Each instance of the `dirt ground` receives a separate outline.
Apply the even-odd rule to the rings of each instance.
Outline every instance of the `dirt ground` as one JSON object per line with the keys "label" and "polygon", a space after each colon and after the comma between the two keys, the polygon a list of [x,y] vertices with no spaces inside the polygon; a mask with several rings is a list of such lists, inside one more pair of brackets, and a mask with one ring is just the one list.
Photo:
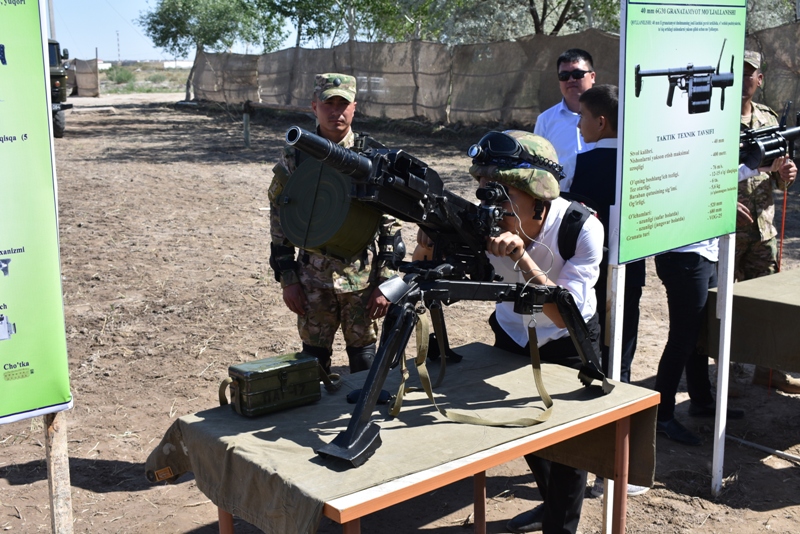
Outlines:
{"label": "dirt ground", "polygon": [[[76,109],[68,114],[66,137],[56,140],[63,285],[74,409],[67,413],[75,532],[172,533],[211,533],[217,530],[217,509],[197,488],[191,475],[174,485],[150,485],[144,477],[143,462],[175,418],[217,405],[217,387],[231,364],[299,349],[293,317],[285,308],[268,265],[268,183],[284,133],[290,125],[314,126],[304,115],[275,115],[254,122],[251,148],[244,148],[239,114],[173,106],[183,94],[157,95],[114,95],[97,99],[73,99]],[[678,417],[705,439],[701,447],[685,447],[658,436],[656,485],[649,493],[628,500],[628,531],[645,533],[798,532],[800,522],[800,470],[796,464],[728,440],[725,459],[725,485],[719,498],[710,494],[713,421],[692,419],[686,414],[688,396],[679,395]],[[41,417],[0,427],[0,531],[45,532],[51,528]],[[469,532],[472,491],[470,479],[362,519],[363,533]],[[749,411],[745,420],[729,422],[728,434],[796,455],[800,454],[800,398],[740,383],[741,396],[730,402]],[[415,123],[357,124],[390,146],[402,147],[437,169],[451,189],[466,197],[473,193],[464,150],[480,136],[446,129],[425,135],[414,132]],[[664,293],[650,259],[633,377],[636,384],[652,386],[668,325]],[[508,518],[529,508],[539,495],[524,461],[518,460],[488,472],[488,532],[501,533]],[[452,345],[491,339],[485,321],[492,304],[450,307],[446,312]],[[784,270],[800,264],[800,190],[790,192]],[[579,530],[583,533],[600,533],[601,499],[587,497]],[[344,370],[344,347],[340,337],[334,347],[340,371]],[[324,518],[319,532],[341,532],[340,527]],[[258,532],[254,527],[236,519],[237,533]]]}

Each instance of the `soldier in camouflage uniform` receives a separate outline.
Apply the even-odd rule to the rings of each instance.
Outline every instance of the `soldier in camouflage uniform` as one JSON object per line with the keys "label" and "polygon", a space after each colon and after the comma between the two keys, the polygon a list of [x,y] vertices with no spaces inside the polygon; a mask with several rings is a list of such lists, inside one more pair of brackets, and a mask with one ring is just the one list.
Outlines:
{"label": "soldier in camouflage uniform", "polygon": [[[736,280],[741,281],[777,273],[777,230],[773,224],[774,210],[773,188],[777,186],[785,191],[795,180],[797,172],[794,162],[788,158],[777,158],[769,169],[750,170],[740,165],[737,211],[737,225],[734,274]],[[748,50],[744,54],[742,107],[741,112],[741,128],[759,129],[779,125],[777,114],[767,106],[752,102],[753,97],[763,82],[760,53]],[[775,387],[787,393],[800,394],[800,381],[783,371],[756,366],[753,383]]]}
{"label": "soldier in camouflage uniform", "polygon": [[[286,145],[274,170],[274,178],[269,189],[271,241],[270,263],[283,289],[283,298],[288,308],[298,315],[298,328],[305,352],[316,356],[324,368],[330,372],[332,347],[336,331],[341,327],[345,342],[351,373],[369,369],[375,355],[378,330],[377,320],[386,314],[390,304],[377,287],[381,282],[394,275],[391,266],[395,247],[400,243],[399,223],[392,217],[384,215],[374,242],[350,261],[344,261],[309,250],[301,250],[297,253],[294,246],[286,237],[281,225],[277,200],[299,164],[300,152]],[[356,105],[356,82],[355,77],[334,73],[316,75],[312,107],[317,120],[317,134],[346,148],[353,147],[356,136],[351,127]]]}
{"label": "soldier in camouflage uniform", "polygon": [[[788,158],[777,158],[773,165],[772,172],[753,172],[753,176],[740,175],[738,192],[736,246],[734,274],[737,281],[755,278],[777,272],[777,232],[773,222],[775,212],[773,194],[773,187],[784,189],[795,180],[797,171],[794,162]],[[741,128],[757,129],[778,125],[778,115],[767,106],[752,102],[753,96],[763,82],[763,74],[760,69],[761,55],[757,52],[747,50],[744,56],[744,75],[741,116]]]}
{"label": "soldier in camouflage uniform", "polygon": [[[600,331],[594,287],[598,279],[604,239],[602,224],[596,217],[588,217],[578,235],[574,254],[568,261],[562,258],[558,245],[559,230],[570,202],[560,196],[556,152],[551,143],[543,137],[524,131],[507,131],[508,140],[495,131],[478,142],[482,152],[474,158],[469,173],[483,185],[493,181],[505,186],[508,198],[502,208],[509,214],[499,223],[501,234],[486,241],[492,264],[505,281],[564,287],[571,293],[588,327],[591,339],[598,354]],[[586,471],[543,459],[532,454],[526,457],[543,499],[542,504],[511,519],[506,527],[512,532],[576,532],[580,517],[587,477]],[[534,319],[541,360],[577,368],[582,363],[555,304],[545,304],[542,312],[533,316],[516,314],[511,302],[497,304],[489,323],[495,335],[495,346],[530,357],[528,326]]]}

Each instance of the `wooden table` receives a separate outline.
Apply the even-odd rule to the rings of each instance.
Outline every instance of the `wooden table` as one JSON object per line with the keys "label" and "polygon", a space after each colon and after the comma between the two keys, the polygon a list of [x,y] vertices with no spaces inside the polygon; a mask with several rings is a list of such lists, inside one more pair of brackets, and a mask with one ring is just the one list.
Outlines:
{"label": "wooden table", "polygon": [[[346,421],[336,398],[257,419],[244,419],[222,407],[184,417],[175,422],[147,462],[147,469],[163,470],[164,461],[155,460],[172,443],[187,456],[170,456],[172,480],[183,472],[193,471],[199,489],[218,506],[220,533],[233,534],[233,517],[227,510],[270,533],[287,529],[275,523],[288,518],[278,511],[288,509],[284,501],[277,505],[265,497],[276,489],[283,493],[284,487],[267,485],[282,477],[290,480],[293,488],[315,491],[323,515],[343,525],[345,534],[360,533],[360,518],[470,476],[474,477],[475,532],[485,533],[485,471],[531,452],[615,480],[613,532],[625,532],[626,490],[629,477],[629,450],[634,450],[637,463],[630,468],[632,483],[651,484],[655,465],[655,418],[659,393],[619,382],[610,395],[600,395],[599,387],[583,388],[573,369],[543,364],[544,385],[556,403],[549,422],[529,428],[486,427],[453,423],[440,416],[421,393],[408,396],[398,419],[380,421],[382,444],[374,456],[358,469],[334,469],[314,455],[313,449],[336,434],[331,419],[342,429]],[[521,358],[477,343],[457,350],[465,354],[464,362],[448,370],[448,377],[438,391],[449,408],[462,406],[457,394],[467,392],[471,408],[494,419],[491,409],[526,417],[539,409],[529,365]],[[256,450],[270,450],[274,442],[281,454],[262,461],[253,458]],[[439,450],[454,449],[449,458],[415,454],[413,450]],[[327,411],[319,429],[308,423],[308,417]],[[300,456],[285,458],[285,449],[295,441]],[[246,474],[251,492],[242,492],[242,472]],[[363,377],[350,377],[356,387]],[[356,480],[369,480],[367,484],[354,485]],[[287,434],[300,424],[297,435]],[[488,371],[499,371],[500,375],[486,376]],[[306,508],[295,516],[310,515]],[[296,503],[294,492],[287,499]],[[395,387],[387,381],[387,391]]]}

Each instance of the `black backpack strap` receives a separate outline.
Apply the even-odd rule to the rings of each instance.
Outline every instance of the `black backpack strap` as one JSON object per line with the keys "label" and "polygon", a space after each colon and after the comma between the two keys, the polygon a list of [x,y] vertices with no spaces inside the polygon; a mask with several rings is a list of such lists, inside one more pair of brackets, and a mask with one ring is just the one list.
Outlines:
{"label": "black backpack strap", "polygon": [[575,254],[578,237],[583,226],[586,220],[594,214],[588,208],[578,201],[570,201],[570,204],[565,212],[560,225],[558,233],[558,246],[561,257],[566,261],[570,260]]}

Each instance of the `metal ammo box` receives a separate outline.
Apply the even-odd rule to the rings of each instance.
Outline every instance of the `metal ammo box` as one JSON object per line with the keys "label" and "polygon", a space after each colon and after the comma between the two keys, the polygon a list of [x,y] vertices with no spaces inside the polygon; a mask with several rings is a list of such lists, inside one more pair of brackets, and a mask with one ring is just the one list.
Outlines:
{"label": "metal ammo box", "polygon": [[252,417],[314,402],[321,398],[319,365],[316,357],[301,353],[290,353],[282,355],[230,366],[228,379],[223,382],[220,388],[220,403],[227,404],[224,394],[225,386],[230,382],[231,401],[236,412],[242,415]]}

